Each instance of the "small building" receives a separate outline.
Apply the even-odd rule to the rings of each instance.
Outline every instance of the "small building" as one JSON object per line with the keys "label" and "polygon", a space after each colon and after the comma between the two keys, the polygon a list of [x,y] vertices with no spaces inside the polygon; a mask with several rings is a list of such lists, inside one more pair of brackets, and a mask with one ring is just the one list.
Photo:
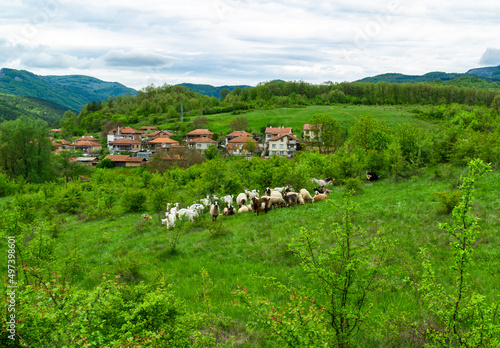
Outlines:
{"label": "small building", "polygon": [[264,142],[267,144],[268,143],[270,139],[283,134],[293,134],[292,129],[292,127],[284,127],[282,126],[278,127],[274,127],[270,126],[272,127],[267,127],[265,133],[265,138]]}
{"label": "small building", "polygon": [[205,138],[212,139],[214,133],[211,132],[207,129],[196,129],[186,134],[186,140],[188,143],[193,140],[199,138]]}
{"label": "small building", "polygon": [[253,142],[256,150],[258,149],[258,145],[256,141],[253,139],[251,134],[247,133],[249,135],[242,135],[238,137],[232,139],[228,141],[227,150],[230,155],[245,155],[249,153],[248,149],[246,147],[248,143],[249,142]]}
{"label": "small building", "polygon": [[268,148],[270,156],[274,155],[278,155],[284,157],[293,157],[294,153],[299,149],[300,143],[300,139],[296,138],[293,134],[281,134],[269,139],[268,142]]}
{"label": "small building", "polygon": [[139,141],[128,139],[130,138],[120,138],[115,140],[108,143],[108,147],[111,152],[123,152],[121,151],[139,152],[141,149],[141,144]]}
{"label": "small building", "polygon": [[115,167],[136,167],[145,165],[147,161],[146,158],[142,157],[134,157],[127,155],[108,155],[104,158],[113,161]]}
{"label": "small building", "polygon": [[137,141],[140,142],[142,139],[142,132],[135,129],[131,127],[118,127],[108,132],[107,139],[108,147],[109,143],[118,139],[124,138]]}
{"label": "small building", "polygon": [[147,132],[150,131],[154,131],[158,130],[158,127],[156,126],[142,126],[144,127],[140,127],[140,131],[141,131],[143,135]]}
{"label": "small building", "polygon": [[98,140],[94,141],[80,140],[68,146],[74,147],[73,148],[78,150],[82,150],[84,154],[91,154],[95,151],[101,150],[103,148],[102,147]]}
{"label": "small building", "polygon": [[77,158],[72,158],[71,162],[78,162],[83,164],[89,167],[97,167],[95,166],[99,163],[99,159],[96,157],[75,157]]}
{"label": "small building", "polygon": [[194,138],[191,140],[187,142],[189,148],[191,148],[203,151],[207,149],[210,145],[213,145],[217,147],[218,143],[218,142],[210,138],[206,137],[197,137],[199,138]]}
{"label": "small building", "polygon": [[179,142],[175,140],[168,138],[155,138],[147,143],[149,149],[155,150],[164,149],[168,149],[172,146],[178,146]]}
{"label": "small building", "polygon": [[303,137],[302,135],[303,140],[307,141],[311,141],[315,139],[320,134],[322,125],[306,124],[304,124],[303,129]]}
{"label": "small building", "polygon": [[243,136],[248,137],[248,136],[253,137],[253,135],[252,134],[245,131],[233,131],[233,132],[226,135],[225,140],[225,145],[228,146],[229,141],[236,138]]}
{"label": "small building", "polygon": [[167,130],[160,130],[153,132],[145,136],[148,142],[149,141],[153,140],[156,138],[168,138],[172,136],[173,134],[173,133]]}

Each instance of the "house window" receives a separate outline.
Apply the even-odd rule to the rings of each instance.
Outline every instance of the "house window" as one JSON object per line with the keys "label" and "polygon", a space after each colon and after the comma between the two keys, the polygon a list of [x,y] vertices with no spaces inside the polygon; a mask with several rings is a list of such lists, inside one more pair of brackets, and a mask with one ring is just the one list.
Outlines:
{"label": "house window", "polygon": [[283,138],[280,139],[282,143],[284,140]]}
{"label": "house window", "polygon": [[197,144],[197,148],[201,148],[201,144]]}
{"label": "house window", "polygon": [[284,144],[280,144],[280,149],[284,149]]}
{"label": "house window", "polygon": [[276,144],[272,144],[272,148],[276,148]]}
{"label": "house window", "polygon": [[280,155],[283,156],[284,155],[284,151],[280,151]]}

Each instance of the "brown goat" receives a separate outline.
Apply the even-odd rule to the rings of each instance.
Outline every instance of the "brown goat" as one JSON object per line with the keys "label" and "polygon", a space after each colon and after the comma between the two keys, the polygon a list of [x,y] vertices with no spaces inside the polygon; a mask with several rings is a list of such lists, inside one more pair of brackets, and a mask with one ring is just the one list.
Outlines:
{"label": "brown goat", "polygon": [[258,199],[254,197],[254,198],[251,199],[252,203],[252,207],[254,212],[254,215],[259,215],[259,213],[263,211],[267,214],[267,212],[270,208],[270,201],[269,197],[263,197],[259,199]]}

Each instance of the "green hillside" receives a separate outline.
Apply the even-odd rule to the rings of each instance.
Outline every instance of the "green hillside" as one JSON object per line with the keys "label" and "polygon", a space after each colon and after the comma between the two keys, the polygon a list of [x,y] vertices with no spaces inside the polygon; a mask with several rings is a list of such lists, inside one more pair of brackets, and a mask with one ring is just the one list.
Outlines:
{"label": "green hillside", "polygon": [[135,90],[124,86],[115,82],[107,82],[96,79],[92,77],[76,75],[68,76],[40,76],[27,71],[4,68],[0,70],[0,92],[15,95],[32,97],[46,100],[63,106],[68,109],[79,111],[84,105],[93,101],[103,100],[113,95],[117,95],[136,94]]}
{"label": "green hillside", "polygon": [[221,98],[220,91],[224,89],[229,89],[227,90],[231,91],[237,87],[240,88],[247,88],[251,86],[245,85],[228,85],[215,87],[215,86],[204,84],[199,84],[183,83],[178,85],[186,87],[195,92],[212,97],[212,96],[217,98],[219,99]]}
{"label": "green hillside", "polygon": [[464,74],[456,73],[435,72],[431,72],[423,75],[407,75],[399,73],[389,73],[378,75],[371,77],[367,77],[357,81],[358,82],[371,82],[375,83],[378,82],[401,83],[413,83],[434,81],[437,80],[446,81],[454,79],[463,75]]}
{"label": "green hillside", "polygon": [[22,116],[42,119],[50,124],[60,120],[67,108],[57,104],[41,99],[29,97],[24,97],[5,94],[0,93],[0,123],[4,121],[14,120]]}

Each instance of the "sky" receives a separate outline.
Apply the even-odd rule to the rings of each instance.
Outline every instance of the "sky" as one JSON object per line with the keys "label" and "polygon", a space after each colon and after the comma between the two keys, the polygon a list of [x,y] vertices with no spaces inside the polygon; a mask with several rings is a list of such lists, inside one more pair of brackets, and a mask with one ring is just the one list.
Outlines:
{"label": "sky", "polygon": [[500,65],[500,7],[496,1],[482,0],[463,2],[443,0],[382,0],[287,1],[238,0],[4,0],[0,10],[0,67],[27,70],[39,75],[88,75],[107,81],[115,81],[136,89],[167,84],[190,83],[210,84],[215,86],[240,84],[252,85],[276,79],[314,83],[351,81],[388,72],[418,75],[433,71],[464,72],[472,68]]}

